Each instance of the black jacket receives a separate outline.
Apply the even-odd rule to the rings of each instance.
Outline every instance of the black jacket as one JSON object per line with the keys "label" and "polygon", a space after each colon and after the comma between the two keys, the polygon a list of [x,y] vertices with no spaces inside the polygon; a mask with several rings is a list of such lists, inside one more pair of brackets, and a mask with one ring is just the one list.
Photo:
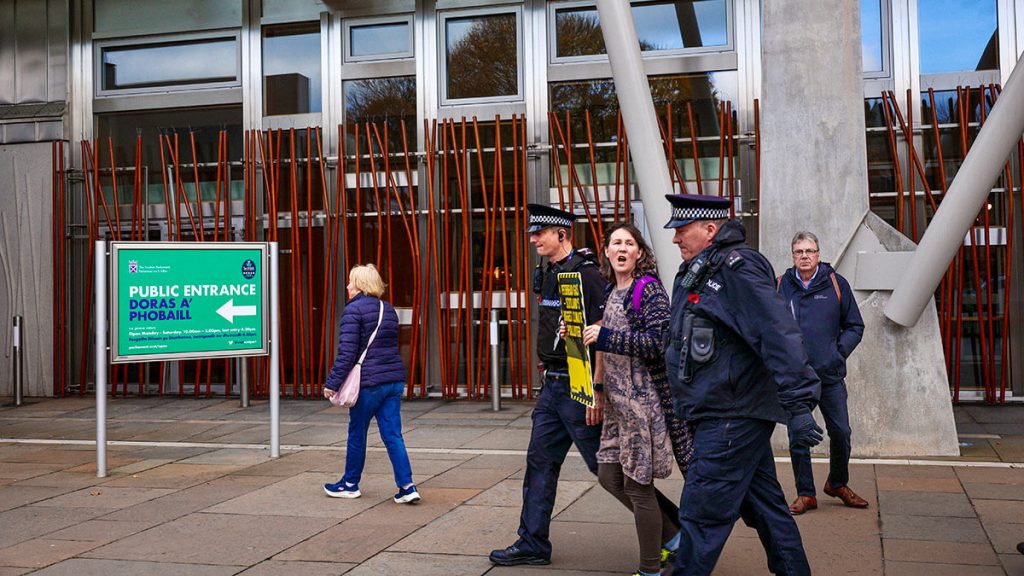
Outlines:
{"label": "black jacket", "polygon": [[808,288],[804,289],[799,279],[796,268],[790,268],[780,279],[779,290],[802,331],[805,349],[810,363],[824,384],[838,383],[846,377],[846,360],[862,339],[864,324],[849,283],[827,263],[820,263],[816,274]]}
{"label": "black jacket", "polygon": [[[705,418],[744,417],[785,423],[792,415],[809,412],[816,406],[820,395],[820,382],[807,360],[798,326],[776,290],[775,277],[770,264],[760,253],[746,245],[744,231],[737,221],[728,221],[715,236],[712,245],[716,250],[704,276],[690,291],[683,289],[683,277],[690,263],[684,262],[674,282],[671,307],[672,313],[666,350],[666,363],[677,411],[686,420],[695,422]],[[690,323],[694,327],[684,344],[684,324]]]}

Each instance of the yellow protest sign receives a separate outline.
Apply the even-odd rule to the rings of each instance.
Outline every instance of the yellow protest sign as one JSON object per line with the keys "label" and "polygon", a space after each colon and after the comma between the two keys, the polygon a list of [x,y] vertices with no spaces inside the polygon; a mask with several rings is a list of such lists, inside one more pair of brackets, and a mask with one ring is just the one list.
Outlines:
{"label": "yellow protest sign", "polygon": [[583,330],[587,324],[582,286],[581,274],[577,272],[558,274],[558,284],[562,315],[566,328],[565,344],[570,382],[570,397],[588,407],[594,407],[594,393],[590,365],[589,350],[583,343]]}

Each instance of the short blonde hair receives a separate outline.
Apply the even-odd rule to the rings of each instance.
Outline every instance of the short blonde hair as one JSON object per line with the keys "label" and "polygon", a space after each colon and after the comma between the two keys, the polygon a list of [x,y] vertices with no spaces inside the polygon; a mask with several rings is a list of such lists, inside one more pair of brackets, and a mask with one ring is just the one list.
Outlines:
{"label": "short blonde hair", "polygon": [[375,265],[371,264],[359,265],[352,268],[349,275],[349,283],[357,290],[369,296],[377,297],[381,297],[385,290],[386,286]]}

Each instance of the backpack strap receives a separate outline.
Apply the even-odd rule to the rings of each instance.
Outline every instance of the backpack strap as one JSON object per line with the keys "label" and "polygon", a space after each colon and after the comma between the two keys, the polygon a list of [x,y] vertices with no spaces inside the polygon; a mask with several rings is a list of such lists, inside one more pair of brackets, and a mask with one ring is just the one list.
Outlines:
{"label": "backpack strap", "polygon": [[839,303],[841,304],[842,297],[839,285],[834,272],[830,273],[830,278],[838,299]]}
{"label": "backpack strap", "polygon": [[645,288],[648,283],[660,281],[654,275],[644,275],[636,280],[632,294],[632,305],[634,313],[639,313],[641,309],[641,305],[642,295]]}

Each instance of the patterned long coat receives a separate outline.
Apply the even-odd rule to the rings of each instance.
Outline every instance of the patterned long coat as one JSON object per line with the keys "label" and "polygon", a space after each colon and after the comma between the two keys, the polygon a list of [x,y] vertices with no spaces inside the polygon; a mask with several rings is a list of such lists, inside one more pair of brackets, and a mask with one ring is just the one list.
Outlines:
{"label": "patterned long coat", "polygon": [[[609,356],[605,356],[606,405],[605,420],[598,458],[601,462],[622,464],[624,473],[639,483],[649,484],[654,477],[667,477],[671,472],[671,456],[665,459],[665,450],[670,442],[671,454],[685,476],[693,451],[691,428],[675,414],[665,368],[663,342],[670,315],[669,297],[664,287],[657,281],[648,282],[643,288],[638,312],[633,305],[633,294],[637,284],[636,279],[628,290],[616,292],[610,287],[605,310],[605,320],[594,348],[599,351],[631,358],[609,362]],[[630,374],[609,374],[608,367],[616,367]]]}

